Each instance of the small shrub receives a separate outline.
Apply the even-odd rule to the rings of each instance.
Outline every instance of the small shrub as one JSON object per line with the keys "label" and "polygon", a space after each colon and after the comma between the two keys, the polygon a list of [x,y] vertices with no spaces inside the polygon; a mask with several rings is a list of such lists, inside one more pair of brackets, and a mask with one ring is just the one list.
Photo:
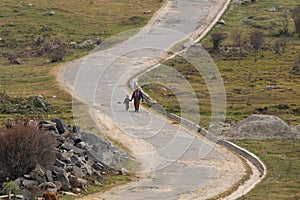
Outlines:
{"label": "small shrub", "polygon": [[68,53],[69,47],[69,45],[65,38],[59,35],[57,36],[46,37],[41,35],[38,35],[34,40],[34,44],[38,46],[38,49],[36,54],[39,56],[48,56],[51,62],[55,62],[62,61],[64,56]]}
{"label": "small shrub", "polygon": [[285,49],[287,45],[287,43],[286,39],[279,39],[275,41],[274,46],[275,53],[281,55],[283,52],[284,54]]}
{"label": "small shrub", "polygon": [[299,5],[294,9],[292,11],[292,17],[295,25],[296,31],[297,32],[299,37],[300,37],[300,5]]}
{"label": "small shrub", "polygon": [[297,74],[300,72],[300,52],[299,50],[295,59],[293,68],[292,69],[292,73]]}
{"label": "small shrub", "polygon": [[239,47],[241,46],[242,42],[242,30],[234,29],[231,34],[231,38],[233,42],[233,45]]}
{"label": "small shrub", "polygon": [[0,148],[0,162],[2,166],[3,175],[13,180],[33,170],[36,165],[39,164],[45,168],[50,169],[53,165],[56,157],[54,149],[55,149],[55,138],[51,135],[45,131],[39,130],[35,127],[25,126],[22,124],[18,124],[8,129],[4,128],[0,129],[0,139],[1,143]]}
{"label": "small shrub", "polygon": [[214,32],[216,33],[212,33],[211,36],[211,41],[213,44],[213,50],[217,50],[215,51],[219,50],[219,47],[222,41],[226,39],[227,35],[226,37],[226,33],[218,32]]}
{"label": "small shrub", "polygon": [[7,181],[2,184],[2,188],[3,187],[1,192],[2,194],[6,194],[7,189],[9,188],[11,190],[11,194],[17,195],[18,193],[19,195],[19,188],[13,181],[9,181],[9,178]]}
{"label": "small shrub", "polygon": [[264,43],[264,35],[262,31],[256,30],[252,32],[251,33],[250,40],[250,44],[254,46],[252,47],[256,50],[258,50]]}

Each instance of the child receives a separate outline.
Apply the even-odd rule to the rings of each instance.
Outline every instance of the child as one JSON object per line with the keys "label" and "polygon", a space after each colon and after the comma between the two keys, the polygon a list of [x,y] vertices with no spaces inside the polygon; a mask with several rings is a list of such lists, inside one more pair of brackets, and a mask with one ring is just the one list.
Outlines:
{"label": "child", "polygon": [[126,95],[126,96],[124,100],[123,104],[125,104],[125,108],[127,112],[129,108],[129,102],[132,100],[129,99],[129,95]]}

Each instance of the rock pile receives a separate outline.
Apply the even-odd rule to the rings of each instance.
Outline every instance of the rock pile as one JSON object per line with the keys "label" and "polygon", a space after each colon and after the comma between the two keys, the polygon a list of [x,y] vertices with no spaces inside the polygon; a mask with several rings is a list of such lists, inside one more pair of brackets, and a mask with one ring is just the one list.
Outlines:
{"label": "rock pile", "polygon": [[268,139],[272,138],[281,139],[299,139],[300,134],[299,136],[300,130],[297,134],[297,125],[292,132],[292,130],[286,122],[275,116],[269,115],[258,115],[254,114],[236,124],[231,127],[228,131],[223,134],[224,137],[228,138],[245,139],[243,138],[260,139]]}
{"label": "rock pile", "polygon": [[72,127],[64,124],[61,119],[54,119],[51,121],[42,121],[38,122],[30,121],[30,125],[36,125],[54,135],[58,143],[56,161],[52,170],[46,170],[38,164],[33,171],[26,175],[15,180],[14,182],[21,188],[24,199],[33,199],[34,196],[38,196],[41,194],[36,194],[36,191],[53,191],[51,192],[67,191],[75,193],[80,193],[87,188],[88,182],[86,178],[87,177],[96,185],[101,185],[104,181],[103,175],[109,173],[123,174],[127,172],[118,166],[120,162],[128,160],[127,154],[118,150],[110,143],[99,138],[92,134],[81,131],[79,127],[77,126]]}

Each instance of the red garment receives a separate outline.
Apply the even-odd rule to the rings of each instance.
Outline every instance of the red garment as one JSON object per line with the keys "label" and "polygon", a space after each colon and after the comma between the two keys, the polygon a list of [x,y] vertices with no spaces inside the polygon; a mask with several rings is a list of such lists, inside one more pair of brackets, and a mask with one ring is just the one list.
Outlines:
{"label": "red garment", "polygon": [[130,99],[134,100],[135,113],[136,112],[138,112],[140,103],[140,99],[142,99],[142,101],[144,100],[143,95],[140,89],[138,88],[136,89],[135,89],[132,95],[132,98]]}

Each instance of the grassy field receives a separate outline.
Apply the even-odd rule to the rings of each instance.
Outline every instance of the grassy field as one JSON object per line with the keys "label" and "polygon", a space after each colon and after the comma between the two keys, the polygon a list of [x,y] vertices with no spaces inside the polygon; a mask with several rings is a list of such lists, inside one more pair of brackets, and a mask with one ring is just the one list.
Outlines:
{"label": "grassy field", "polygon": [[[2,0],[0,6],[0,91],[4,92],[12,97],[26,97],[34,95],[41,95],[50,103],[56,106],[57,110],[56,115],[69,121],[72,116],[72,100],[71,96],[61,89],[55,79],[55,73],[61,63],[51,63],[48,55],[39,55],[41,47],[37,44],[40,37],[48,38],[56,37],[64,41],[68,44],[72,42],[79,44],[88,40],[95,40],[102,41],[109,37],[126,30],[132,29],[144,26],[154,13],[163,3],[156,0],[137,1],[133,0],[116,1],[102,0],[98,1],[90,0],[81,1],[77,0],[64,1],[58,0],[33,0],[29,2],[9,0]],[[63,62],[73,60],[89,53],[92,47],[80,48],[72,48],[70,47],[67,54],[63,57]],[[11,65],[7,58],[7,54],[13,55],[21,64],[19,65]],[[8,116],[12,117],[16,114],[0,114],[1,122]],[[45,13],[53,11],[55,15],[46,15]],[[153,11],[149,14],[144,14],[145,11]],[[57,98],[49,98],[55,96]]]}
{"label": "grassy field", "polygon": [[[270,114],[278,116],[291,125],[300,124],[300,106],[299,102],[300,96],[300,74],[292,70],[299,56],[300,46],[300,39],[295,32],[295,27],[291,17],[291,12],[283,12],[292,9],[300,3],[295,0],[286,1],[280,0],[271,0],[269,1],[258,1],[254,3],[247,1],[247,5],[240,6],[236,5],[231,5],[222,18],[226,23],[226,25],[217,24],[201,42],[204,48],[209,52],[220,72],[226,89],[227,103],[226,123],[235,123],[254,113],[259,114]],[[251,200],[271,199],[278,200],[293,200],[300,199],[300,176],[299,172],[300,166],[300,142],[291,140],[266,140],[262,141],[252,140],[237,140],[233,142],[255,153],[266,165],[268,170],[266,178],[252,191],[240,199]],[[198,97],[200,114],[200,125],[207,128],[210,122],[211,112],[211,102],[209,90],[199,72],[181,57],[172,58],[164,63],[187,79]],[[170,112],[180,115],[181,108],[175,95],[172,91],[172,87],[168,88],[158,84],[149,84],[142,87],[146,92]],[[249,48],[246,54],[236,53],[232,38],[233,32],[241,31],[242,43],[249,43],[251,32],[260,30],[264,36],[263,46],[257,50]],[[166,73],[165,67],[161,67],[143,76],[140,81],[141,86],[150,77],[159,77],[168,80],[168,75],[172,76],[174,73]],[[218,51],[214,50],[210,35],[218,32],[224,33],[228,36],[221,44]],[[288,33],[284,35],[278,33],[283,27],[284,14],[288,20]],[[281,53],[275,53],[275,44],[279,41],[285,41]],[[277,12],[270,12],[266,9],[275,8]]]}
{"label": "grassy field", "polygon": [[[300,94],[299,84],[300,78],[300,74],[292,70],[299,55],[300,47],[300,39],[295,32],[295,27],[291,17],[291,12],[286,13],[288,21],[288,32],[285,36],[277,34],[278,30],[282,28],[283,10],[292,9],[299,3],[295,0],[287,1],[258,1],[252,4],[249,0],[247,5],[243,6],[231,5],[222,18],[226,23],[226,25],[216,25],[212,30],[201,42],[203,46],[210,54],[219,70],[225,86],[227,99],[227,106],[226,121],[229,123],[234,123],[254,113],[261,114],[268,114],[277,115],[291,125],[295,125],[300,123],[300,106],[299,102]],[[208,88],[196,69],[190,65],[182,57],[177,57],[164,63],[183,75],[190,83],[199,99],[199,109],[201,113],[201,120],[200,125],[208,128],[211,112],[211,101]],[[144,87],[145,91],[156,99],[161,104],[168,110],[178,114],[180,110],[176,97],[169,88],[159,89],[160,86],[153,84]],[[234,50],[239,49],[234,47],[232,36],[234,31],[241,31],[241,37],[242,43],[248,43],[247,55],[234,53]],[[256,51],[250,46],[249,41],[250,33],[254,31],[261,31],[264,35],[264,42],[262,47]],[[222,42],[218,51],[212,51],[211,33],[221,32],[227,35],[226,39]],[[284,41],[285,45],[281,54],[277,54],[274,49],[276,41]],[[272,13],[266,10],[271,7],[275,7],[277,11]]]}
{"label": "grassy field", "polygon": [[267,177],[254,189],[248,194],[241,198],[241,200],[259,200],[263,199],[282,200],[296,200],[300,199],[300,170],[300,141],[293,141],[267,140],[263,141],[249,140],[241,140],[239,141],[235,141],[236,144],[249,150],[254,153],[266,164],[267,168]]}

